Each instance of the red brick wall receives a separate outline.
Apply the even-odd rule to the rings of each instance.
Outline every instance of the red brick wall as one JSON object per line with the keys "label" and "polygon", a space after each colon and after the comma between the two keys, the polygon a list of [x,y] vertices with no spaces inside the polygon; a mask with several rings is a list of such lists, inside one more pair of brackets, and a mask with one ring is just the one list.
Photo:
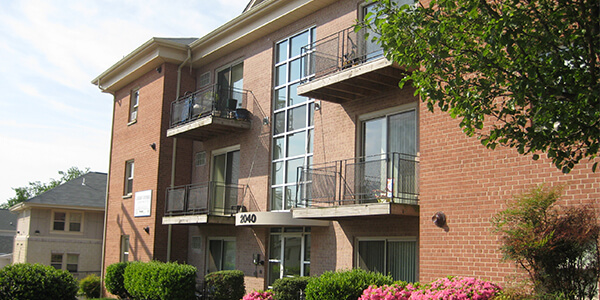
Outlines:
{"label": "red brick wall", "polygon": [[[600,191],[599,174],[591,173],[591,164],[584,163],[578,166],[568,175],[560,173],[548,160],[533,161],[530,156],[520,156],[515,150],[499,147],[494,151],[485,149],[476,138],[467,138],[458,127],[458,120],[451,119],[448,115],[440,112],[430,113],[421,103],[420,116],[421,182],[420,199],[420,275],[422,281],[428,281],[442,276],[455,275],[475,276],[504,283],[516,270],[510,263],[500,263],[502,255],[498,250],[500,245],[498,236],[491,232],[490,220],[496,213],[505,208],[506,201],[540,184],[565,187],[564,204],[592,203],[596,205]],[[448,233],[432,224],[431,217],[438,211],[446,213],[449,229]]]}

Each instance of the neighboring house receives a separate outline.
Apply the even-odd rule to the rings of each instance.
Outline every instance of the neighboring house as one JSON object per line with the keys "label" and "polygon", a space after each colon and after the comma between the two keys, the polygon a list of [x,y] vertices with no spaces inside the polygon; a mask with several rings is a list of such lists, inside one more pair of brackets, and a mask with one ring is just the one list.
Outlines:
{"label": "neighboring house", "polygon": [[[114,108],[108,194],[104,267],[119,261],[153,260],[186,262],[198,267],[199,284],[206,273],[226,269],[243,270],[247,289],[265,289],[280,277],[320,274],[329,270],[360,268],[391,274],[395,279],[425,282],[450,275],[476,276],[505,284],[517,271],[515,264],[501,263],[500,238],[491,232],[490,220],[515,195],[542,183],[564,186],[566,197],[562,204],[585,203],[596,205],[600,194],[600,173],[591,172],[593,162],[579,164],[570,174],[563,174],[546,159],[535,161],[510,149],[487,150],[477,139],[466,137],[454,119],[444,112],[430,113],[409,85],[400,90],[397,83],[408,71],[384,58],[380,47],[364,39],[365,32],[355,31],[353,25],[373,9],[372,3],[359,0],[253,0],[242,14],[199,39],[152,38],[94,79],[93,84],[114,96]],[[447,224],[437,227],[432,221],[433,215],[446,216]]]}
{"label": "neighboring house", "polygon": [[14,240],[16,234],[17,214],[13,213],[6,209],[0,209],[0,268],[5,266],[11,264]]}
{"label": "neighboring house", "polygon": [[105,201],[107,174],[103,173],[91,172],[56,187],[10,208],[11,212],[18,213],[17,226],[17,233],[14,240],[13,263],[38,263],[69,271],[77,277],[82,278],[92,273],[100,275],[104,221]]}

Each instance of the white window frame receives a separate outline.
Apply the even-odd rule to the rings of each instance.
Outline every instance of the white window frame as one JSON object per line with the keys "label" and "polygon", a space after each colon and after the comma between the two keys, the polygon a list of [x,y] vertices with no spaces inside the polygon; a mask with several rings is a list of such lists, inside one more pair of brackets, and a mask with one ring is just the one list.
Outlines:
{"label": "white window frame", "polygon": [[131,197],[133,193],[133,185],[135,166],[135,161],[136,160],[132,159],[125,162],[124,182],[123,197]]}
{"label": "white window frame", "polygon": [[130,125],[136,123],[138,118],[139,104],[140,94],[140,90],[139,88],[131,91],[130,96],[130,101],[128,119],[128,124]]}
{"label": "white window frame", "polygon": [[130,236],[128,235],[121,235],[120,244],[120,262],[126,262],[130,261],[129,258],[131,249],[130,242]]}
{"label": "white window frame", "polygon": [[[281,227],[281,232],[269,232],[269,246],[268,248],[270,252],[271,246],[271,238],[274,234],[280,236],[281,240],[281,246],[279,250],[279,259],[274,259],[272,253],[268,253],[268,260],[269,264],[274,263],[278,263],[280,268],[278,278],[282,278],[285,274],[284,273],[285,249],[285,238],[292,237],[298,237],[301,239],[300,268],[300,276],[305,276],[305,268],[308,266],[310,269],[310,260],[305,260],[306,256],[306,251],[307,247],[306,242],[306,237],[309,236],[311,237],[311,248],[312,246],[312,231],[310,227],[300,227],[303,231],[290,232],[286,232],[286,230],[294,227]],[[267,274],[266,280],[269,281],[273,274]],[[272,267],[268,266],[269,273]],[[273,286],[269,286],[270,289]]]}
{"label": "white window frame", "polygon": [[[84,232],[84,223],[85,213],[80,211],[58,210],[51,210],[51,217],[50,232],[55,233],[81,234],[85,233]],[[64,230],[58,230],[54,228],[55,218],[56,213],[64,213],[65,215]],[[80,231],[70,231],[71,220],[71,216],[75,214],[81,215],[80,222],[79,221],[80,227]]]}
{"label": "white window frame", "polygon": [[356,237],[354,245],[354,258],[355,256],[354,265],[355,268],[360,268],[359,263],[360,259],[359,246],[359,242],[368,241],[385,241],[385,247],[384,249],[386,252],[384,256],[386,260],[385,265],[387,268],[387,242],[416,242],[415,272],[415,280],[418,280],[419,276],[419,242],[417,236],[384,236],[380,237]]}
{"label": "white window frame", "polygon": [[[298,180],[290,180],[286,178],[288,174],[295,172],[298,177],[297,170],[288,170],[288,165],[293,164],[297,161],[302,160],[302,166],[308,166],[312,164],[314,137],[314,99],[308,98],[302,102],[292,104],[286,103],[281,108],[277,108],[274,99],[279,91],[285,91],[285,100],[289,100],[290,89],[312,75],[301,74],[292,80],[290,73],[293,62],[299,61],[301,70],[303,66],[302,60],[310,58],[309,53],[302,53],[292,56],[291,44],[293,39],[308,32],[307,44],[316,40],[316,26],[310,26],[294,33],[274,43],[273,48],[274,55],[273,60],[273,84],[272,93],[273,97],[271,100],[273,108],[271,119],[273,121],[271,139],[270,176],[269,180],[270,196],[268,207],[269,211],[289,211],[296,203],[292,203],[287,207],[287,200],[297,196]],[[302,108],[306,108],[305,121],[305,127],[288,130],[289,117],[293,110]],[[295,135],[304,135],[305,147],[303,152],[288,156],[289,139]],[[278,45],[286,43],[286,57],[277,62]],[[277,83],[277,69],[285,66],[286,75],[284,82]],[[283,119],[283,132],[275,133],[276,125],[276,115]],[[274,157],[276,145],[276,141],[281,139],[282,143],[281,156],[277,158]],[[277,193],[281,193],[281,199],[276,199]],[[309,67],[305,64],[304,68]]]}

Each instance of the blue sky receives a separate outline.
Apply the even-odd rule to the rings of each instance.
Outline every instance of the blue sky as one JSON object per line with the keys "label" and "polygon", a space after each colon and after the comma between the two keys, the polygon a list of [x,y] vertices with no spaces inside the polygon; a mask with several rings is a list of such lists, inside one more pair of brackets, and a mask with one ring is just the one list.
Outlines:
{"label": "blue sky", "polygon": [[162,0],[100,0],[96,1],[80,0],[1,0],[0,5],[0,170],[0,204],[15,195],[11,187],[27,186],[30,181],[48,182],[52,178],[59,178],[58,170],[66,170],[71,167],[88,168],[92,171],[107,172],[112,112],[112,96],[100,92],[90,81],[119,60],[152,37],[201,37],[241,13],[248,0]]}

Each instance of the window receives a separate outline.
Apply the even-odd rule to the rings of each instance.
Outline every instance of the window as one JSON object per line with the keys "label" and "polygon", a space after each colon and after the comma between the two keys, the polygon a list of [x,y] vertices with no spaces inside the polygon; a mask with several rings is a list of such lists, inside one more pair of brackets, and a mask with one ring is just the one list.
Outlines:
{"label": "window", "polygon": [[[79,254],[75,254],[51,253],[51,266],[58,270],[62,270],[64,269],[72,273],[78,272],[78,266]],[[64,267],[63,266],[64,261],[66,256],[66,263]]]}
{"label": "window", "polygon": [[204,151],[200,151],[202,152],[197,152],[195,155],[195,166],[197,167],[204,166],[206,163],[206,152]]}
{"label": "window", "polygon": [[206,72],[201,75],[200,76],[198,80],[198,86],[201,88],[206,86],[210,84],[211,76],[210,72]]}
{"label": "window", "polygon": [[132,193],[133,189],[134,167],[134,162],[135,161],[131,160],[126,162],[125,171],[124,193],[125,196],[130,196]]}
{"label": "window", "polygon": [[229,214],[237,212],[235,209],[238,203],[238,194],[239,188],[238,184],[240,164],[240,151],[229,148],[214,152],[212,167],[212,172],[213,190],[211,202],[212,213],[223,214]]}
{"label": "window", "polygon": [[55,253],[51,254],[51,266],[58,270],[61,270],[62,268],[63,254],[53,254]]}
{"label": "window", "polygon": [[76,273],[78,270],[78,261],[79,255],[77,254],[67,254],[66,265],[66,270],[72,273]]}
{"label": "window", "polygon": [[[366,39],[363,37],[360,38],[360,53],[363,58],[367,61],[384,56],[383,55],[383,50],[380,45],[376,42],[372,40],[372,38],[379,35],[377,32],[370,28],[366,28],[363,34],[368,34],[368,38]],[[361,15],[358,17],[363,20],[364,20],[369,13],[376,14],[377,3],[370,3],[362,7]],[[396,3],[399,7],[406,4],[412,5],[416,4],[414,0],[392,0],[392,2]]]}
{"label": "window", "polygon": [[129,235],[122,235],[121,238],[121,254],[120,261],[123,262],[128,262],[129,260],[129,254],[130,248],[129,239]]}
{"label": "window", "polygon": [[208,258],[207,273],[212,272],[224,270],[234,270],[236,267],[236,245],[235,238],[217,238],[215,239],[209,239],[208,248]]}
{"label": "window", "polygon": [[271,287],[275,280],[283,277],[306,276],[310,276],[310,271],[311,227],[289,227],[287,228],[271,228],[269,244],[269,265],[268,269],[269,285]]}
{"label": "window", "polygon": [[139,90],[135,90],[131,92],[130,97],[129,119],[129,123],[133,123],[137,120],[137,116],[139,103]]}
{"label": "window", "polygon": [[243,63],[240,62],[221,69],[217,72],[217,83],[219,91],[219,97],[224,101],[218,101],[217,105],[217,109],[222,111],[231,110],[242,107],[243,95]]}
{"label": "window", "polygon": [[52,230],[56,231],[75,232],[82,232],[82,223],[83,213],[73,212],[66,212],[54,211],[53,214],[52,226]]}
{"label": "window", "polygon": [[191,239],[191,248],[194,250],[200,251],[202,248],[202,237],[200,236],[192,236]]}
{"label": "window", "polygon": [[297,175],[299,167],[310,165],[313,151],[312,146],[314,126],[313,117],[314,99],[298,96],[297,89],[304,75],[302,60],[306,59],[308,54],[301,51],[302,47],[315,41],[315,28],[310,28],[279,42],[275,46],[275,86],[273,96],[273,139],[271,175],[271,197],[270,210],[288,210],[295,205],[297,184]]}
{"label": "window", "polygon": [[414,283],[417,279],[417,243],[416,238],[391,238],[389,239],[359,239],[357,250],[357,263],[359,268],[370,271],[377,272],[384,274],[389,274],[396,280],[400,280]]}
{"label": "window", "polygon": [[411,108],[403,111],[396,109],[371,117],[364,118],[362,125],[361,149],[364,156],[364,161],[360,162],[361,169],[355,174],[356,191],[361,195],[365,201],[374,201],[378,199],[388,199],[385,201],[404,202],[413,202],[417,200],[418,184],[417,162],[416,157],[418,150],[417,125],[417,114],[415,109]]}

